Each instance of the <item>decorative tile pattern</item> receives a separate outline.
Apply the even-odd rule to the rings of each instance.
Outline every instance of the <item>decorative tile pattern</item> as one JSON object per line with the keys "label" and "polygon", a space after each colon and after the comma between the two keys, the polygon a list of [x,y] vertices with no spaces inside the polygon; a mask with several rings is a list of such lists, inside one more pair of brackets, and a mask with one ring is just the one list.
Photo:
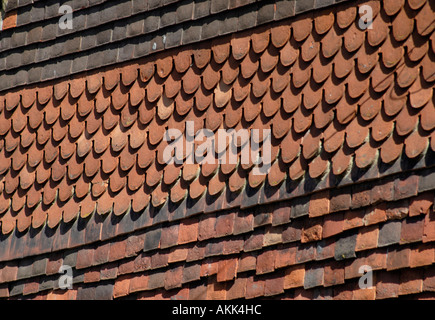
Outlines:
{"label": "decorative tile pattern", "polygon": [[[0,99],[0,297],[54,299],[105,299],[130,297],[144,299],[228,299],[261,297],[327,299],[379,299],[410,295],[414,297],[434,297],[434,218],[435,112],[433,92],[435,56],[433,7],[431,1],[391,1],[373,2],[374,29],[359,30],[357,7],[345,4],[209,41],[168,50],[146,58],[55,81],[8,91]],[[187,121],[193,122],[195,131],[208,128],[216,135],[218,129],[271,129],[271,171],[265,175],[253,175],[254,163],[243,164],[239,148],[236,164],[165,164],[164,151],[168,144],[163,138],[167,128],[185,132]],[[61,264],[74,267],[74,290],[58,290],[57,271]],[[358,288],[359,267],[369,264],[375,272],[374,288],[363,290]],[[212,10],[220,12],[222,4],[212,2]],[[237,142],[229,142],[224,148],[241,147]],[[268,11],[264,8],[261,19],[268,21]],[[185,151],[182,156],[187,158],[193,151]]]}

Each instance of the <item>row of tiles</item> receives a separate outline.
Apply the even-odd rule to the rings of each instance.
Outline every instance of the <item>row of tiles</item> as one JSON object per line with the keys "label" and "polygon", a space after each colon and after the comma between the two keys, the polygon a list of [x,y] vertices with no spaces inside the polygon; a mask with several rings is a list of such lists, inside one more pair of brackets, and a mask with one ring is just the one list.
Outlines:
{"label": "row of tiles", "polygon": [[[145,265],[147,270],[159,266],[160,257],[165,265],[169,262],[192,261],[201,260],[206,257],[256,251],[265,248],[280,244],[291,244],[283,253],[293,253],[289,257],[298,258],[292,263],[302,263],[308,256],[314,259],[316,251],[320,259],[334,257],[338,260],[355,256],[355,252],[398,244],[402,245],[420,241],[426,243],[435,241],[433,207],[434,195],[433,191],[423,192],[416,196],[402,193],[395,202],[393,182],[381,184],[372,189],[366,188],[354,194],[352,205],[348,192],[337,195],[330,200],[324,192],[316,194],[306,204],[285,201],[274,205],[261,206],[255,209],[233,210],[201,215],[135,232],[116,240],[107,241],[68,251],[64,254],[52,252],[55,257],[55,264],[62,264],[62,255],[65,264],[81,269],[92,267],[126,258],[137,257],[128,261],[129,267]],[[2,283],[37,275],[53,268],[47,265],[47,258],[30,257],[5,263],[1,267]],[[273,260],[269,254],[269,259],[266,254],[263,260],[273,272]],[[258,274],[265,273],[258,268]],[[4,250],[13,250],[4,246]],[[367,207],[370,201],[374,204]]]}
{"label": "row of tiles", "polygon": [[[297,219],[284,226],[287,230],[271,236],[270,229],[261,227],[243,237],[227,237],[217,241],[201,240],[202,245],[187,232],[184,236],[187,242],[169,250],[165,248],[162,242],[159,250],[152,253],[140,253],[148,234],[132,235],[120,241],[84,248],[63,255],[54,253],[38,261],[24,260],[19,263],[11,261],[2,267],[0,274],[3,281],[10,284],[1,286],[4,293],[9,287],[15,296],[19,287],[26,295],[50,289],[56,288],[57,272],[62,264],[71,265],[76,273],[75,283],[84,283],[104,286],[104,281],[115,279],[113,296],[117,298],[143,290],[153,290],[163,287],[168,291],[216,274],[215,285],[231,285],[233,280],[254,274],[259,286],[266,279],[275,279],[273,287],[275,291],[273,295],[280,294],[286,289],[301,287],[309,289],[321,286],[327,287],[342,284],[347,280],[361,277],[360,266],[369,265],[374,270],[388,270],[387,278],[396,276],[394,270],[423,267],[428,266],[425,271],[428,275],[432,273],[435,256],[433,226],[434,220],[432,203],[422,215],[411,217],[406,216],[396,217],[386,223],[376,223],[370,226],[355,225],[352,233],[338,233],[328,240],[319,241],[306,245],[307,229],[294,230],[295,224],[304,225],[310,224],[310,218]],[[423,269],[408,270],[415,274],[412,279],[423,284],[425,278]],[[260,236],[268,241],[251,240]],[[251,248],[245,246],[250,240]],[[279,240],[277,234],[282,235],[283,239]],[[338,221],[345,222],[342,216]],[[382,294],[378,293],[380,299]]]}

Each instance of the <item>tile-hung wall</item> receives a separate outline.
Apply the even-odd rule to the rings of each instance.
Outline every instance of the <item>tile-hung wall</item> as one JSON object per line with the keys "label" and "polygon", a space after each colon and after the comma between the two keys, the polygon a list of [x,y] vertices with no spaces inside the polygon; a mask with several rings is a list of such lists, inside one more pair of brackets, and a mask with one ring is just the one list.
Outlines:
{"label": "tile-hung wall", "polygon": [[[373,7],[373,29],[360,30],[356,5],[341,4],[200,43],[169,49],[151,56],[57,80],[5,91],[0,96],[0,296],[5,298],[68,299],[175,298],[228,299],[261,297],[346,299],[433,298],[435,275],[434,192],[435,112],[433,90],[435,67],[434,7],[431,1],[359,1]],[[168,144],[162,139],[167,127],[184,131],[187,121],[192,121],[197,129],[271,129],[271,171],[263,175],[252,175],[254,164],[167,165],[162,156]],[[58,271],[63,264],[73,268],[73,289],[59,290]],[[374,273],[372,288],[359,287],[360,268],[366,264]]]}
{"label": "tile-hung wall", "polygon": [[[205,0],[168,0],[79,1],[17,1],[9,0],[6,9],[9,20],[9,28],[14,25],[13,29],[3,31],[0,50],[3,54],[0,60],[0,90],[10,89],[20,85],[30,84],[62,77],[146,56],[162,50],[211,39],[223,35],[245,30],[262,24],[287,18],[317,8],[333,5],[335,1],[264,1],[248,0],[244,1],[226,0],[213,1]],[[73,29],[63,29],[59,27],[59,20],[64,12],[59,13],[60,5],[70,5],[73,11]]]}

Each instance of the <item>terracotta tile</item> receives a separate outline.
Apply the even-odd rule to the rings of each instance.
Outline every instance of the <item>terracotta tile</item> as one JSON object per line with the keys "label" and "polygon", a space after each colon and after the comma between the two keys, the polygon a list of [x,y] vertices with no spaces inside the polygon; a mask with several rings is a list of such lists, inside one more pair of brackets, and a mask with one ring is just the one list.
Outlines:
{"label": "terracotta tile", "polygon": [[8,29],[15,28],[16,27],[17,19],[17,11],[15,10],[13,11],[8,12],[4,18],[2,25],[2,30],[6,30]]}
{"label": "terracotta tile", "polygon": [[368,209],[364,216],[363,221],[364,225],[370,225],[375,224],[386,221],[387,219],[386,208],[383,204],[373,209]]}
{"label": "terracotta tile", "polygon": [[[417,31],[419,34],[424,36],[429,34],[433,31],[433,27],[430,23],[430,17],[433,16],[433,8],[427,3],[425,3],[425,4],[420,11],[416,14],[415,18],[417,27]],[[425,2],[421,2],[419,3],[423,3]]]}
{"label": "terracotta tile", "polygon": [[406,243],[417,242],[422,240],[423,234],[424,221],[421,216],[416,218],[410,219],[404,219],[402,222],[402,226],[401,239],[400,243]]}
{"label": "terracotta tile", "polygon": [[329,215],[325,216],[323,224],[323,229],[322,236],[323,238],[327,238],[338,234],[342,232],[344,223],[343,220],[344,215],[341,213],[336,213],[338,214]]}
{"label": "terracotta tile", "polygon": [[405,295],[418,293],[422,292],[423,284],[423,279],[422,281],[423,276],[422,272],[419,270],[403,270],[401,273],[400,278],[399,295]]}
{"label": "terracotta tile", "polygon": [[385,272],[380,274],[377,280],[376,287],[376,299],[380,299],[391,298],[397,297],[399,292],[399,274],[387,273]]}
{"label": "terracotta tile", "polygon": [[122,276],[117,279],[114,286],[113,293],[113,298],[118,298],[129,295],[130,287],[131,276],[125,275],[127,276]]}
{"label": "terracotta tile", "polygon": [[219,260],[218,266],[217,277],[217,281],[220,282],[228,281],[233,279],[236,277],[238,265],[238,258],[233,258],[235,259],[231,259]]}
{"label": "terracotta tile", "polygon": [[394,132],[383,144],[380,151],[381,158],[384,163],[391,163],[397,159],[400,155],[402,153],[403,147],[403,139],[396,134]]}
{"label": "terracotta tile", "polygon": [[308,14],[301,17],[292,24],[293,36],[296,41],[302,41],[308,37],[312,30],[313,21],[312,20],[312,16]]}
{"label": "terracotta tile", "polygon": [[376,225],[361,229],[357,236],[357,240],[356,244],[355,251],[361,251],[369,249],[372,249],[377,247],[378,236],[379,234],[379,230],[377,225]]}
{"label": "terracotta tile", "polygon": [[409,267],[410,263],[410,252],[411,252],[409,248],[403,248],[399,249],[396,249],[388,252],[387,261],[387,269],[388,271],[397,269],[401,268],[405,268]]}

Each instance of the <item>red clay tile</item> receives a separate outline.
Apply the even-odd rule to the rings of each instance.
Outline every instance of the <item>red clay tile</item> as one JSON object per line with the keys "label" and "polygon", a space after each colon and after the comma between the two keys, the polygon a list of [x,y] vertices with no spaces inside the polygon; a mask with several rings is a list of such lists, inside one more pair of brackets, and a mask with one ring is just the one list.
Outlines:
{"label": "red clay tile", "polygon": [[281,48],[282,47],[289,41],[291,33],[291,30],[289,26],[285,24],[281,25],[279,25],[272,28],[271,29],[271,41],[273,45],[277,48]]}
{"label": "red clay tile", "polygon": [[199,48],[193,51],[193,55],[195,64],[199,69],[203,69],[210,61],[211,57],[211,50],[204,45],[205,46],[199,46]]}
{"label": "red clay tile", "polygon": [[250,48],[250,37],[246,35],[242,35],[234,34],[231,40],[232,55],[236,60],[240,60],[245,57],[248,52]]}
{"label": "red clay tile", "polygon": [[392,29],[395,40],[399,41],[403,41],[408,38],[412,31],[414,22],[412,18],[409,16],[410,12],[408,13],[406,9],[402,8],[396,16],[392,22]]}
{"label": "red clay tile", "polygon": [[231,280],[235,278],[237,273],[238,263],[238,258],[235,258],[231,259],[227,259],[223,260],[223,259],[219,260],[218,264],[217,279],[218,282],[222,282]]}
{"label": "red clay tile", "polygon": [[406,268],[410,266],[410,252],[411,252],[409,248],[402,248],[400,249],[396,249],[388,252],[387,259],[387,269],[388,271],[402,268]]}
{"label": "red clay tile", "polygon": [[377,225],[376,225],[361,229],[357,236],[357,240],[356,244],[355,251],[362,251],[375,248],[377,247],[377,243],[379,231],[379,229]]}
{"label": "red clay tile", "polygon": [[423,279],[422,281],[423,276],[422,272],[418,270],[403,270],[401,273],[400,278],[399,295],[405,295],[418,293],[422,292],[423,284]]}
{"label": "red clay tile", "polygon": [[268,47],[270,38],[270,29],[268,28],[262,27],[261,29],[253,33],[252,33],[251,37],[252,49],[255,53],[260,53],[264,51]]}
{"label": "red clay tile", "polygon": [[12,10],[14,11],[11,11],[6,14],[2,23],[2,30],[6,30],[8,29],[15,28],[16,27],[17,19],[17,10]]}
{"label": "red clay tile", "polygon": [[332,262],[324,267],[324,286],[326,287],[339,285],[345,283],[345,270],[341,264],[336,262]]}
{"label": "red clay tile", "polygon": [[432,23],[431,23],[434,12],[434,10],[432,6],[428,3],[423,2],[419,2],[422,3],[420,4],[425,3],[425,4],[421,10],[417,13],[415,17],[417,29],[417,31],[420,35],[425,36],[430,34],[434,29],[434,27]]}
{"label": "red clay tile", "polygon": [[376,287],[376,298],[378,299],[393,298],[398,296],[399,290],[399,274],[387,273],[385,272],[380,274],[377,280]]}
{"label": "red clay tile", "polygon": [[299,53],[295,43],[292,41],[290,41],[285,44],[285,46],[281,49],[280,54],[280,62],[283,66],[288,67],[294,63],[298,57]]}
{"label": "red clay tile", "polygon": [[418,156],[427,148],[428,144],[428,139],[429,138],[420,136],[419,132],[415,130],[412,134],[405,139],[405,152],[408,157],[412,159],[412,158],[416,158]]}
{"label": "red clay tile", "polygon": [[380,50],[381,50],[383,54],[382,56],[382,60],[385,67],[390,68],[391,68],[397,65],[402,58],[403,56],[403,49],[393,38],[389,37],[387,37]]}
{"label": "red clay tile", "polygon": [[435,256],[435,250],[432,244],[426,244],[425,245],[421,245],[418,247],[412,248],[410,254],[410,267],[412,268],[430,265],[433,263]]}
{"label": "red clay tile", "polygon": [[305,273],[305,266],[303,265],[299,265],[288,268],[285,272],[284,285],[284,289],[288,289],[300,287],[304,285]]}

